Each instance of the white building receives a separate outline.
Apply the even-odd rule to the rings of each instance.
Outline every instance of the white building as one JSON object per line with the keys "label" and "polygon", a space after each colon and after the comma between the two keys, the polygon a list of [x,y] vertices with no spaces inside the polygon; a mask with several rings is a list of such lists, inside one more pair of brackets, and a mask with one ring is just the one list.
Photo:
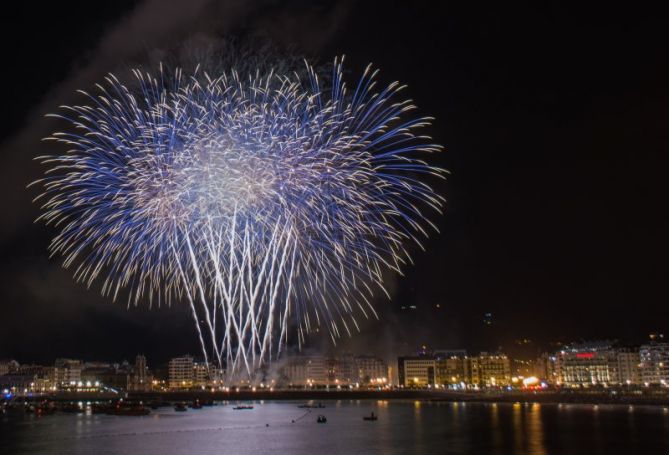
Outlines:
{"label": "white building", "polygon": [[627,348],[614,348],[610,342],[600,341],[569,346],[557,353],[556,358],[557,384],[569,387],[587,387],[595,385],[608,386],[641,384],[641,359],[639,350]]}
{"label": "white building", "polygon": [[641,346],[640,351],[640,360],[641,380],[646,385],[669,385],[669,343],[661,342],[652,342],[649,344]]}
{"label": "white building", "polygon": [[412,356],[408,357],[399,357],[398,360],[399,385],[406,387],[424,387],[436,384],[437,359],[433,357],[421,356]]}
{"label": "white building", "polygon": [[168,368],[168,384],[170,388],[189,388],[193,386],[195,377],[194,360],[192,356],[187,355],[180,357],[174,358],[169,361]]}
{"label": "white building", "polygon": [[59,386],[65,386],[79,383],[81,380],[81,373],[83,369],[83,363],[81,360],[60,358],[62,359],[56,359],[55,364],[55,383]]}

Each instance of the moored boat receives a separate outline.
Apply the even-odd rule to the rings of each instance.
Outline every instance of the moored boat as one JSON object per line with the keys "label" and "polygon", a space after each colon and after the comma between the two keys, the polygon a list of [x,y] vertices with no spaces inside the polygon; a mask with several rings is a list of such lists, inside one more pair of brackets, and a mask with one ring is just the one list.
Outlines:
{"label": "moored boat", "polygon": [[254,407],[250,405],[239,405],[232,408],[235,410],[250,410],[254,409]]}
{"label": "moored boat", "polygon": [[190,408],[195,409],[202,409],[203,406],[201,402],[197,399],[196,398],[189,406]]}
{"label": "moored boat", "polygon": [[378,420],[378,417],[372,412],[370,416],[363,416],[363,420],[368,421],[374,421]]}
{"label": "moored boat", "polygon": [[320,409],[325,408],[325,405],[321,404],[323,403],[313,404],[308,403],[304,404],[298,405],[298,408],[311,409]]}
{"label": "moored boat", "polygon": [[185,403],[176,403],[174,407],[175,411],[180,412],[185,412],[187,411],[187,407]]}

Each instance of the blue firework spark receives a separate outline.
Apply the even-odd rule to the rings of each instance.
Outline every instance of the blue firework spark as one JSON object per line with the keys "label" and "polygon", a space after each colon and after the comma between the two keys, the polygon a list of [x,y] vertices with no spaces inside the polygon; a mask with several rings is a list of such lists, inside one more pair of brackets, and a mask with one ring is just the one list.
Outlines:
{"label": "blue firework spark", "polygon": [[412,116],[413,104],[399,97],[403,87],[396,82],[376,91],[375,72],[369,66],[351,91],[344,82],[341,59],[334,62],[329,88],[324,91],[317,72],[307,64],[305,73],[241,75],[233,71],[214,77],[198,70],[187,76],[178,69],[167,76],[162,67],[156,76],[135,70],[127,85],[111,74],[93,95],[85,93],[86,104],[64,107],[57,116],[71,126],[47,139],[67,145],[67,153],[37,158],[49,168],[41,181],[42,221],[58,227],[49,251],[64,258],[64,267],[74,267],[74,278],[89,285],[102,280],[102,293],[117,298],[120,292],[128,293],[129,303],[184,300],[190,305],[205,356],[229,370],[250,373],[280,354],[294,326],[301,344],[306,334],[323,326],[333,339],[359,329],[356,316],[376,315],[371,303],[375,290],[385,292],[383,277],[387,271],[399,272],[410,258],[406,244],[420,241],[435,227],[423,211],[441,212],[443,201],[423,176],[444,177],[445,171],[425,160],[442,147],[416,131],[430,124],[431,118]]}

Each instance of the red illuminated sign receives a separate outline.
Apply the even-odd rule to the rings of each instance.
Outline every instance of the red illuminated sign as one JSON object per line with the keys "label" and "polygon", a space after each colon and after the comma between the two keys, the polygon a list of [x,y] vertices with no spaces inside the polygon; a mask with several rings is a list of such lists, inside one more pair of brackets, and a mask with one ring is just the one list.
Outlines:
{"label": "red illuminated sign", "polygon": [[589,359],[593,358],[595,354],[593,353],[577,353],[576,356],[576,358],[583,359]]}

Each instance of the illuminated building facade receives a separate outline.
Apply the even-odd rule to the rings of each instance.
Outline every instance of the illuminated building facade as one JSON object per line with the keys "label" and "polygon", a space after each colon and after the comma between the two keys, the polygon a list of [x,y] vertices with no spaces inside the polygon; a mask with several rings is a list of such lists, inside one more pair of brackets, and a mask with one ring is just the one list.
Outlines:
{"label": "illuminated building facade", "polygon": [[[329,363],[327,358],[322,356],[297,356],[288,359],[286,363],[281,369],[284,383],[285,382],[290,386],[302,386],[325,385],[329,384],[329,369],[328,367]],[[330,365],[330,370],[332,370],[332,365]]]}
{"label": "illuminated building facade", "polygon": [[354,360],[355,362],[355,374],[358,382],[362,384],[379,383],[387,383],[389,375],[388,370],[388,366],[384,360],[374,356],[356,356]]}
{"label": "illuminated building facade", "polygon": [[669,383],[669,343],[653,341],[649,344],[641,346],[639,353],[640,357],[641,380],[646,385],[660,385],[667,386]]}
{"label": "illuminated building facade", "polygon": [[511,363],[509,358],[503,354],[490,354],[482,351],[479,356],[467,358],[468,383],[472,385],[489,387],[496,386],[503,386],[511,384]]}
{"label": "illuminated building facade", "polygon": [[642,384],[640,352],[638,349],[621,349],[617,351],[618,369],[618,383],[622,385],[637,385]]}
{"label": "illuminated building facade", "polygon": [[59,358],[55,362],[55,381],[58,386],[69,386],[81,382],[81,375],[83,368],[83,362],[80,360]]}
{"label": "illuminated building facade", "polygon": [[454,386],[469,382],[468,365],[468,361],[466,351],[462,350],[457,351],[436,351],[435,354],[437,360],[436,364],[437,372],[437,383],[446,386]]}
{"label": "illuminated building facade", "polygon": [[180,357],[174,358],[169,361],[168,368],[168,386],[173,389],[185,388],[189,388],[193,386],[195,377],[194,360],[192,356],[187,355]]}
{"label": "illuminated building facade", "polygon": [[199,387],[204,387],[208,385],[209,381],[209,369],[207,364],[203,362],[193,362],[193,385]]}
{"label": "illuminated building facade", "polygon": [[19,367],[19,363],[15,360],[0,360],[0,376],[8,374],[14,372],[18,371]]}
{"label": "illuminated building facade", "polygon": [[136,356],[134,365],[128,386],[128,390],[135,391],[147,391],[151,390],[151,381],[152,381],[147,364],[147,360],[145,356],[140,354]]}
{"label": "illuminated building facade", "polygon": [[398,363],[399,385],[405,387],[421,387],[434,386],[437,382],[437,359],[433,357],[423,356],[398,357]]}

